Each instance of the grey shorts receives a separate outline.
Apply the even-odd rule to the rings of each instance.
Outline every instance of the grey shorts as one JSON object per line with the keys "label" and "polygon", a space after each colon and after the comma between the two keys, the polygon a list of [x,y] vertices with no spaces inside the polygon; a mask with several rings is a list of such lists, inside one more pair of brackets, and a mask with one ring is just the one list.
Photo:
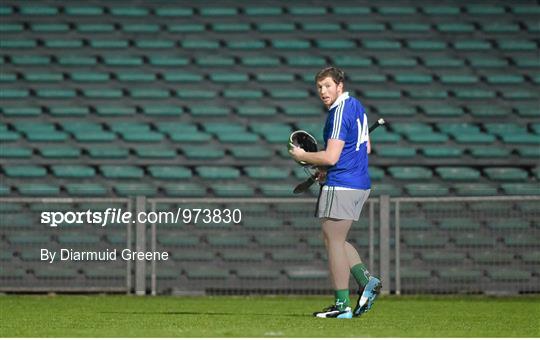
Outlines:
{"label": "grey shorts", "polygon": [[359,218],[364,204],[368,198],[370,193],[370,189],[366,190],[362,190],[328,186],[324,185],[321,189],[317,203],[316,217],[321,218],[331,218],[357,221]]}

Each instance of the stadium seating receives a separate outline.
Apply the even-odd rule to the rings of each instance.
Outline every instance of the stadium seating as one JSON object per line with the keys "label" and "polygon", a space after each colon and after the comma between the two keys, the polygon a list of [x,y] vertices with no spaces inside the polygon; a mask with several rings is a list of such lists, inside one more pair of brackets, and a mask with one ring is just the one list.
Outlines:
{"label": "stadium seating", "polygon": [[[67,3],[4,1],[0,7],[0,116],[1,197],[99,197],[143,195],[160,198],[227,197],[293,197],[292,187],[308,175],[289,158],[284,144],[292,131],[305,128],[321,142],[325,111],[318,101],[313,77],[319,69],[332,63],[344,69],[347,76],[346,88],[363,102],[371,122],[383,116],[390,123],[371,134],[370,174],[374,183],[371,195],[412,196],[538,195],[540,146],[539,77],[537,4],[507,3],[488,4],[460,2],[395,5],[391,2],[346,2],[302,4],[280,1],[271,4],[243,3],[202,4],[87,2],[78,0]],[[170,233],[158,235],[158,244],[169,249],[174,259],[183,263],[180,269],[162,268],[157,275],[168,280],[251,280],[262,277],[305,284],[306,280],[324,280],[328,273],[312,266],[324,260],[324,243],[311,233],[318,227],[307,223],[312,207],[285,204],[257,209],[252,206],[241,226],[204,225],[193,234],[190,226],[163,225]],[[538,224],[528,217],[493,221],[488,215],[509,208],[492,203],[457,206],[462,215],[438,216],[434,207],[402,204],[403,282],[467,281],[530,282],[539,278],[530,265],[538,265]],[[34,272],[35,254],[1,251],[0,260],[11,264],[1,268],[0,277],[32,283],[85,276],[93,280],[123,280],[123,269],[93,267]],[[12,215],[0,241],[11,247],[25,247],[52,242],[66,246],[83,244],[110,247],[120,244],[125,235],[92,234],[82,239],[80,233],[37,236],[23,231],[32,223],[17,216],[29,207],[1,204],[0,208]],[[529,216],[537,211],[537,205],[516,204],[512,210]],[[475,265],[510,264],[512,271],[480,270]],[[277,264],[263,271],[256,263]],[[207,267],[189,266],[190,262],[206,263]],[[221,260],[239,267],[220,267]],[[317,186],[305,195],[316,196]],[[213,234],[222,228],[231,234]],[[364,232],[367,225],[357,225]]]}

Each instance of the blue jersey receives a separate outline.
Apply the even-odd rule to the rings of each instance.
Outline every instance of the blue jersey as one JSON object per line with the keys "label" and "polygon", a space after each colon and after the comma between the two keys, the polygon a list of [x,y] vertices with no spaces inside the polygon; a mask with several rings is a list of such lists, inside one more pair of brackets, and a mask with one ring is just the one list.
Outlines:
{"label": "blue jersey", "polygon": [[368,171],[368,162],[367,145],[369,133],[368,128],[367,116],[361,103],[356,98],[350,97],[346,91],[337,99],[329,109],[323,133],[324,140],[326,149],[329,139],[338,139],[345,142],[344,146],[338,161],[335,165],[329,168],[327,174],[326,185],[365,190],[371,188],[371,183]]}

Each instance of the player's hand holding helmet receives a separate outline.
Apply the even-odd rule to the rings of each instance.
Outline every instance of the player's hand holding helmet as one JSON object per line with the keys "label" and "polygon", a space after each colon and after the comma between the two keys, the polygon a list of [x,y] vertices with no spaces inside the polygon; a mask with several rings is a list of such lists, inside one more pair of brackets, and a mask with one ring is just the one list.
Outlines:
{"label": "player's hand holding helmet", "polygon": [[[316,139],[310,134],[303,130],[293,131],[289,138],[288,145],[289,152],[293,147],[298,147],[307,152],[314,152],[318,151]],[[303,165],[307,165],[307,162],[299,161],[295,159],[299,164]]]}

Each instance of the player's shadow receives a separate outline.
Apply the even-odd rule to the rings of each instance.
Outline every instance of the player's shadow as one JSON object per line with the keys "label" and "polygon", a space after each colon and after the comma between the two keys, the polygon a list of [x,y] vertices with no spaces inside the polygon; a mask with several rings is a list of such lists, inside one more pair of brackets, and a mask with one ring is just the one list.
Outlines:
{"label": "player's shadow", "polygon": [[228,316],[226,315],[235,316],[277,316],[300,317],[306,317],[310,315],[297,313],[295,314],[291,313],[283,314],[254,313],[228,312],[190,312],[186,311],[170,312],[148,312],[134,311],[130,312],[126,311],[105,311],[99,313],[110,314],[136,314],[147,315],[151,314],[158,315],[193,315],[224,316]]}

